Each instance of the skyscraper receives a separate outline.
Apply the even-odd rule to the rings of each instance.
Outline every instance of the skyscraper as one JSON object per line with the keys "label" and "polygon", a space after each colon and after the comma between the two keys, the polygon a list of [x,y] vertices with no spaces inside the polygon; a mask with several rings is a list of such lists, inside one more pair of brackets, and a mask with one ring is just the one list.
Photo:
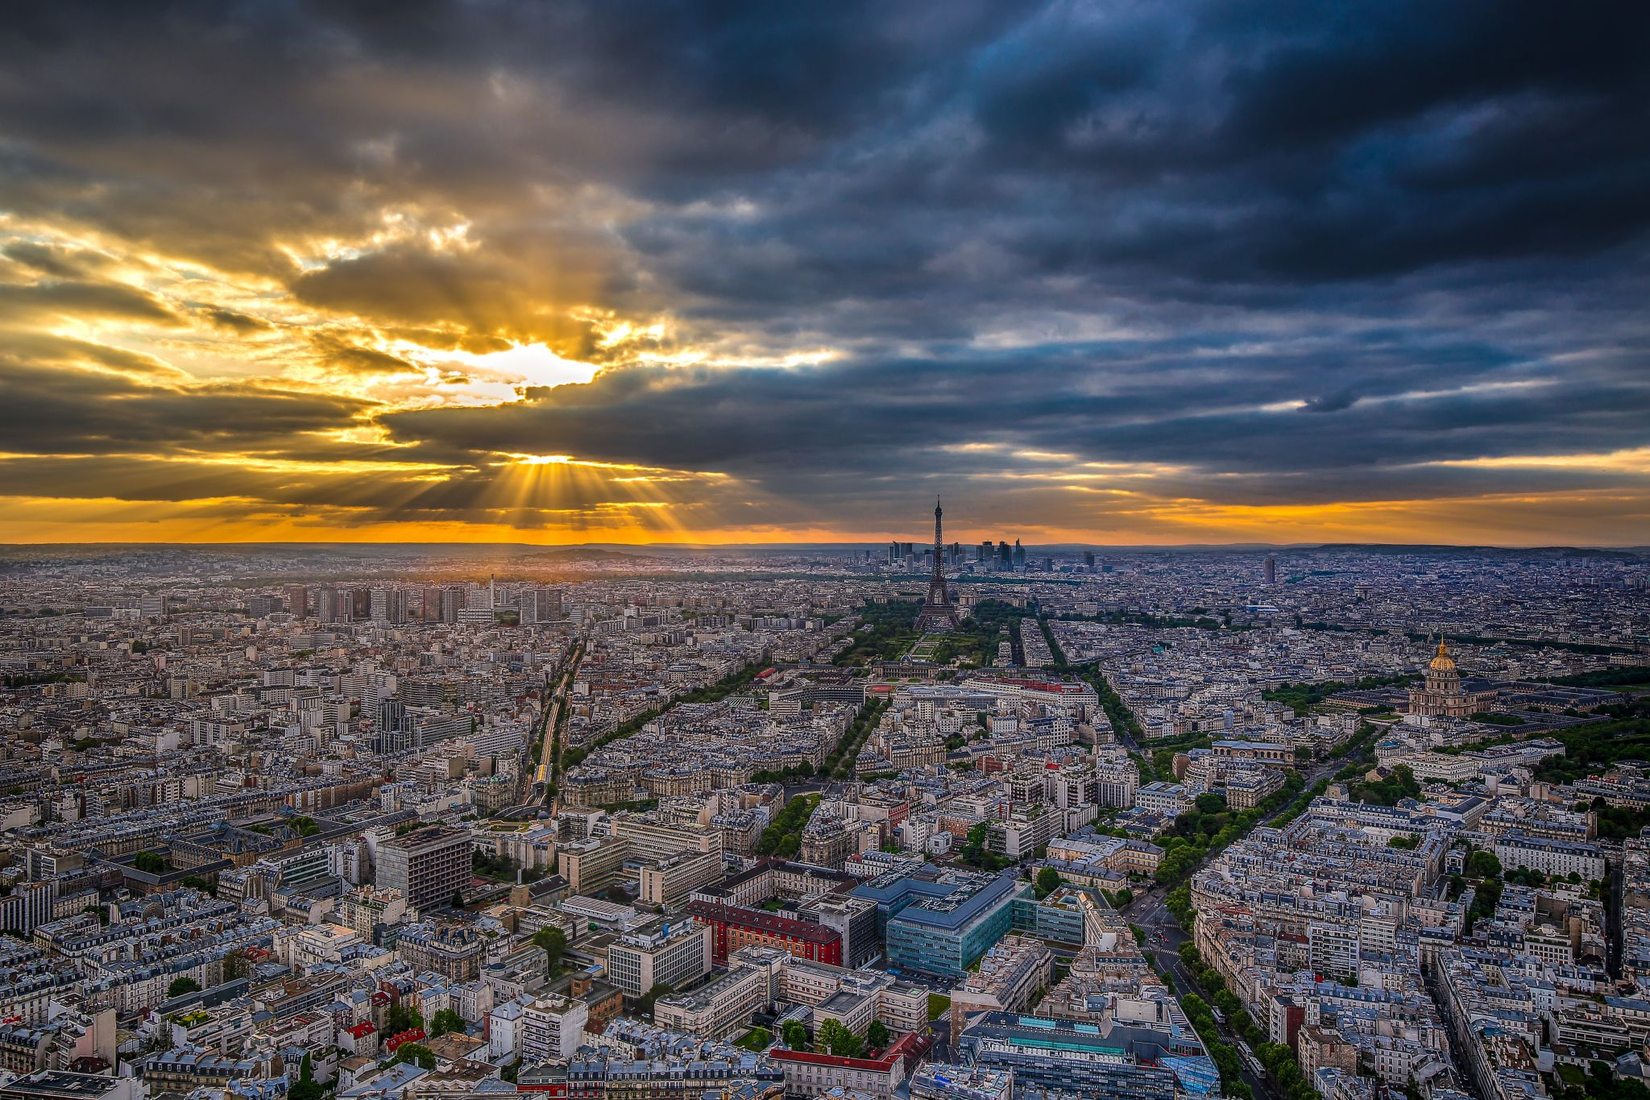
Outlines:
{"label": "skyscraper", "polygon": [[399,624],[407,619],[407,595],[405,589],[395,588],[375,588],[370,591],[370,619],[374,622],[384,624]]}
{"label": "skyscraper", "polygon": [[347,589],[327,587],[318,590],[317,616],[322,623],[350,622],[353,618],[353,602],[351,592]]}
{"label": "skyscraper", "polygon": [[942,509],[937,499],[935,511],[935,528],[930,585],[926,600],[916,619],[916,628],[923,631],[949,629],[959,626],[959,619],[950,601],[944,572],[943,553]]}
{"label": "skyscraper", "polygon": [[1264,572],[1266,585],[1272,585],[1276,583],[1276,561],[1274,557],[1268,556],[1265,560]]}

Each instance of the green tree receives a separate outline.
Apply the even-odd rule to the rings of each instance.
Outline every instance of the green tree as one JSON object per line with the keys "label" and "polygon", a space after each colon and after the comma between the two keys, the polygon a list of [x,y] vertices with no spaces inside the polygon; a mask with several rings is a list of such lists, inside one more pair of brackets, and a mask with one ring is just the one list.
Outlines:
{"label": "green tree", "polygon": [[441,1009],[432,1017],[430,1036],[435,1037],[451,1033],[464,1033],[466,1025],[464,1019],[455,1011],[451,1009]]}
{"label": "green tree", "polygon": [[1351,794],[1355,800],[1373,804],[1391,806],[1405,798],[1417,798],[1421,791],[1420,784],[1407,765],[1400,764],[1393,768],[1388,776],[1377,781],[1353,784]]}
{"label": "green tree", "polygon": [[1466,871],[1469,876],[1477,878],[1499,878],[1503,873],[1502,863],[1494,853],[1486,850],[1478,850],[1473,852],[1466,862]]}
{"label": "green tree", "polygon": [[1035,882],[1036,895],[1040,899],[1048,896],[1058,889],[1061,884],[1061,877],[1053,867],[1043,867],[1038,871]]}
{"label": "green tree", "polygon": [[392,1036],[408,1030],[421,1029],[425,1026],[422,1015],[408,1005],[394,1004],[386,1011],[383,1031],[386,1036]]}
{"label": "green tree", "polygon": [[182,976],[173,980],[168,987],[167,995],[168,999],[180,996],[189,993],[200,991],[202,987],[194,978],[186,976]]}
{"label": "green tree", "polygon": [[971,865],[991,870],[999,869],[1007,864],[1005,859],[987,851],[986,846],[990,833],[991,823],[982,821],[971,828],[960,854],[963,861]]}
{"label": "green tree", "polygon": [[226,982],[246,977],[250,969],[250,963],[244,951],[234,951],[224,957],[223,976]]}
{"label": "green tree", "polygon": [[817,1040],[818,1046],[832,1055],[840,1057],[859,1057],[863,1052],[863,1041],[838,1021],[828,1018],[818,1029]]}
{"label": "green tree", "polygon": [[548,973],[553,976],[558,972],[567,946],[566,936],[561,929],[553,926],[547,926],[534,933],[531,942],[545,952]]}
{"label": "green tree", "polygon": [[160,853],[149,851],[143,851],[136,854],[133,860],[133,867],[138,870],[149,874],[160,875],[166,873],[169,868],[167,861]]}
{"label": "green tree", "polygon": [[398,1047],[390,1064],[403,1063],[413,1063],[426,1070],[434,1070],[436,1066],[436,1056],[433,1050],[423,1044],[412,1042],[407,1042]]}
{"label": "green tree", "polygon": [[867,1031],[866,1042],[871,1048],[880,1050],[886,1047],[893,1038],[889,1030],[880,1020],[873,1020]]}
{"label": "green tree", "polygon": [[300,1064],[298,1080],[288,1091],[288,1100],[321,1100],[323,1093],[321,1086],[314,1079],[313,1069],[310,1055],[305,1053]]}
{"label": "green tree", "polygon": [[781,1037],[785,1046],[791,1050],[804,1051],[808,1046],[806,1027],[799,1020],[788,1020],[781,1029]]}

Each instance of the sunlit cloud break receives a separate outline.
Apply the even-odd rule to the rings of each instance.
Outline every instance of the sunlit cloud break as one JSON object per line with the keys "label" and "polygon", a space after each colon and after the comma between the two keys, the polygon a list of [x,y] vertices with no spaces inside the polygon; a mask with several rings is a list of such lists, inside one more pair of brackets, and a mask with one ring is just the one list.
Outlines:
{"label": "sunlit cloud break", "polygon": [[925,499],[946,494],[958,538],[1019,531],[1050,543],[1364,541],[1650,544],[1650,379],[1643,334],[1650,146],[1644,5],[1370,3],[1295,11],[1265,5],[837,4],[797,8],[451,2],[407,13],[348,4],[185,6],[157,19],[141,5],[34,5],[9,14],[0,60],[0,540],[849,541],[913,535]]}

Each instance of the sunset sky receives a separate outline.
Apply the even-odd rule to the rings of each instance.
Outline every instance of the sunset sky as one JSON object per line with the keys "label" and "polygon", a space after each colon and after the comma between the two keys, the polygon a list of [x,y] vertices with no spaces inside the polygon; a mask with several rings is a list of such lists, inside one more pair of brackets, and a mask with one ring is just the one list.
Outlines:
{"label": "sunset sky", "polygon": [[302,540],[807,542],[919,538],[938,494],[957,538],[1100,544],[1331,541],[1650,545],[1650,5],[1639,3],[845,3],[123,3],[14,6],[0,26],[0,542]]}

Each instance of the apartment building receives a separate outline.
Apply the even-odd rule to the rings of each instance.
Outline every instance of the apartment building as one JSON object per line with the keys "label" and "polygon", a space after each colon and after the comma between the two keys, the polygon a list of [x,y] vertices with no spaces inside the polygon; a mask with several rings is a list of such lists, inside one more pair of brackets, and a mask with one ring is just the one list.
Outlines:
{"label": "apartment building", "polygon": [[382,889],[398,890],[411,906],[419,909],[448,903],[468,884],[471,874],[471,846],[468,831],[435,824],[380,843],[378,847],[376,885]]}
{"label": "apartment building", "polygon": [[517,1029],[517,1048],[523,1063],[546,1061],[569,1061],[584,1042],[589,1010],[584,1001],[548,993],[522,1007]]}

